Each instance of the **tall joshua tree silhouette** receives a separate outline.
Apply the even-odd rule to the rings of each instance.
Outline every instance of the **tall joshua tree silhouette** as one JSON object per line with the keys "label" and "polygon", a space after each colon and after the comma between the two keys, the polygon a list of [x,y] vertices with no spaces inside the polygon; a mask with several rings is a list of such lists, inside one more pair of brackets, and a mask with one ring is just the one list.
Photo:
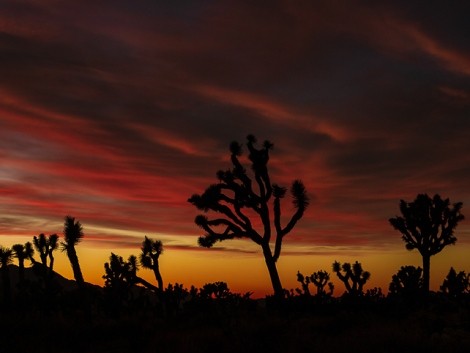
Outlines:
{"label": "tall joshua tree silhouette", "polygon": [[84,235],[82,226],[80,222],[75,220],[75,218],[70,216],[66,216],[64,222],[64,228],[63,230],[64,240],[61,244],[62,251],[65,251],[68,257],[71,264],[75,280],[79,287],[83,287],[84,281],[79,262],[75,247],[81,240]]}
{"label": "tall joshua tree silhouette", "polygon": [[463,204],[460,202],[454,203],[451,208],[449,199],[444,200],[437,194],[432,198],[425,194],[418,194],[416,198],[413,202],[406,202],[400,199],[400,210],[403,215],[388,219],[392,226],[400,232],[408,250],[418,249],[422,257],[423,265],[423,289],[425,294],[429,293],[430,277],[430,258],[444,249],[447,245],[454,244],[457,240],[454,235],[454,231],[460,221],[464,219],[464,215],[460,212]]}
{"label": "tall joshua tree silhouette", "polygon": [[163,280],[159,268],[159,258],[163,251],[163,246],[161,240],[151,240],[146,235],[141,247],[141,253],[139,257],[140,263],[142,267],[153,270],[156,279],[158,284],[158,288],[161,293],[164,290],[163,285]]}
{"label": "tall joshua tree silhouette", "polygon": [[[211,185],[201,195],[195,194],[187,200],[203,212],[213,211],[221,215],[221,217],[209,220],[205,215],[198,215],[194,222],[207,233],[199,239],[199,246],[210,248],[218,241],[237,238],[247,238],[261,246],[276,298],[281,298],[285,295],[277,269],[276,263],[281,253],[282,240],[290,232],[301,218],[308,205],[308,199],[304,185],[300,180],[295,180],[292,184],[290,189],[293,200],[294,211],[285,226],[282,225],[281,208],[281,201],[285,196],[287,189],[271,182],[268,170],[269,152],[273,146],[271,142],[265,141],[261,149],[255,148],[256,138],[252,135],[247,136],[248,157],[250,161],[253,174],[251,179],[239,159],[242,154],[242,146],[237,142],[232,142],[230,146],[232,169],[216,172],[220,183]],[[252,215],[260,221],[261,229],[257,229],[248,215]],[[271,247],[271,240],[274,232],[275,238],[273,251]]]}

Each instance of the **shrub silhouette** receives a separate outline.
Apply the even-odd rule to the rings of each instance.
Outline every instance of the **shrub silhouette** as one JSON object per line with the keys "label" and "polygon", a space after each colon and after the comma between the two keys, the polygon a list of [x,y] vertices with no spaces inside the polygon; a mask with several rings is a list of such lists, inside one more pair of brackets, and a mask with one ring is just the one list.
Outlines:
{"label": "shrub silhouette", "polygon": [[226,282],[220,281],[217,282],[209,283],[203,285],[203,286],[199,291],[199,296],[202,298],[206,299],[210,298],[217,299],[225,299],[229,297],[230,297],[230,291]]}
{"label": "shrub silhouette", "polygon": [[402,238],[405,243],[408,250],[418,249],[422,257],[423,263],[423,288],[425,294],[429,293],[430,273],[430,257],[442,251],[447,245],[454,244],[457,240],[454,235],[454,231],[460,221],[464,219],[464,215],[460,211],[462,207],[462,202],[454,203],[451,209],[449,199],[443,200],[437,193],[432,199],[426,194],[418,194],[416,198],[413,202],[406,202],[400,199],[400,210],[403,216],[398,216],[394,218],[390,218],[389,221],[393,227],[402,233]]}
{"label": "shrub silhouette", "polygon": [[[246,238],[250,239],[261,247],[270,277],[275,296],[280,299],[285,295],[277,269],[276,263],[281,253],[282,242],[284,238],[294,227],[301,218],[308,205],[308,199],[305,188],[302,182],[298,180],[293,182],[290,189],[293,200],[294,212],[284,227],[281,223],[281,201],[285,196],[287,189],[271,183],[270,176],[268,170],[269,152],[273,146],[271,142],[265,141],[261,149],[255,148],[256,138],[251,134],[247,138],[248,155],[253,173],[253,179],[249,177],[247,171],[238,158],[242,155],[242,146],[237,142],[232,142],[230,146],[232,169],[216,172],[220,183],[211,185],[201,195],[195,194],[188,199],[189,202],[205,213],[212,211],[223,216],[222,217],[209,220],[205,215],[198,215],[195,220],[196,224],[207,233],[198,240],[200,246],[211,248],[216,242],[237,238]],[[262,230],[258,231],[248,215],[250,209],[262,226]],[[274,252],[271,248],[271,239],[274,232],[275,237]],[[269,204],[273,199],[271,211]]]}
{"label": "shrub silhouette", "polygon": [[375,288],[368,289],[366,290],[365,295],[366,298],[371,301],[378,301],[384,298],[385,297],[383,293],[382,294],[382,289],[379,287],[373,287]]}
{"label": "shrub silhouette", "polygon": [[362,265],[357,261],[352,265],[352,267],[350,263],[344,263],[342,266],[339,262],[335,261],[332,266],[333,270],[341,281],[344,283],[348,295],[355,296],[359,296],[363,295],[363,287],[364,285],[370,277],[370,273],[362,269]]}
{"label": "shrub silhouette", "polygon": [[392,276],[392,280],[389,286],[389,291],[390,295],[395,296],[400,296],[406,299],[410,299],[418,297],[423,291],[423,287],[422,268],[413,266],[402,266],[398,272]]}
{"label": "shrub silhouette", "polygon": [[188,300],[190,296],[190,292],[181,284],[177,283],[173,284],[169,283],[167,287],[163,292],[164,298],[165,311],[167,315],[172,316],[178,314],[182,311],[183,307],[183,302]]}
{"label": "shrub silhouette", "polygon": [[459,298],[466,294],[470,293],[470,276],[463,271],[457,273],[453,267],[451,267],[449,272],[445,279],[444,279],[443,283],[440,287],[440,289],[443,293],[452,298]]}

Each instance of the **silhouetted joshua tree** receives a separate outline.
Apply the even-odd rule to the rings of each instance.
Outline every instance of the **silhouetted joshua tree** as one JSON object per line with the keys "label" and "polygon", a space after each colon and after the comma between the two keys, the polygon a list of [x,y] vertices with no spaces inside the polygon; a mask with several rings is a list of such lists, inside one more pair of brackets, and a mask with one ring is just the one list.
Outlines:
{"label": "silhouetted joshua tree", "polygon": [[[330,280],[330,276],[328,272],[320,270],[321,271],[314,272],[310,277],[311,282],[315,285],[316,289],[316,295],[319,296],[330,296],[332,295],[334,290],[334,286],[332,282],[328,281]],[[326,285],[329,288],[328,293],[325,289]]]}
{"label": "silhouetted joshua tree", "polygon": [[33,265],[37,264],[37,262],[34,258],[34,251],[35,253],[33,246],[31,242],[26,242],[24,246],[24,250],[26,254],[28,259],[29,259],[32,264]]}
{"label": "silhouetted joshua tree", "polygon": [[310,276],[304,276],[299,270],[297,273],[297,280],[301,285],[301,289],[296,288],[296,292],[301,295],[309,296],[311,295],[309,287],[310,281]]}
{"label": "silhouetted joshua tree", "polygon": [[125,262],[122,257],[115,254],[111,253],[109,260],[109,262],[104,263],[105,273],[103,276],[105,283],[104,287],[110,290],[121,299],[127,299],[130,289],[134,283],[132,278],[132,274],[134,271],[130,269],[131,265],[129,262]]}
{"label": "silhouetted joshua tree", "polygon": [[393,227],[402,233],[402,238],[405,243],[408,250],[418,249],[422,257],[423,263],[423,288],[426,295],[429,291],[430,275],[430,257],[438,253],[446,246],[455,243],[457,239],[454,235],[454,231],[460,221],[464,219],[463,213],[461,215],[462,202],[455,203],[450,207],[449,199],[443,200],[437,193],[432,199],[426,194],[418,194],[416,198],[413,202],[406,202],[400,199],[400,210],[402,215],[388,220]]}
{"label": "silhouetted joshua tree", "polygon": [[[209,220],[205,215],[198,215],[194,222],[207,233],[198,240],[200,246],[210,248],[218,241],[237,238],[247,238],[261,246],[276,298],[284,298],[284,293],[277,269],[276,263],[281,253],[282,240],[290,232],[301,218],[308,205],[308,199],[304,185],[300,180],[294,181],[290,189],[292,196],[295,211],[284,227],[281,222],[285,218],[281,216],[281,201],[285,196],[287,189],[272,183],[268,172],[269,151],[274,147],[271,142],[265,141],[261,149],[255,149],[256,138],[250,134],[247,138],[248,156],[253,174],[252,180],[238,158],[242,155],[242,146],[237,142],[232,142],[230,146],[232,169],[216,172],[220,183],[210,185],[202,195],[196,194],[187,200],[203,212],[213,211],[221,215],[221,217]],[[274,252],[270,247],[273,232],[275,236]],[[255,216],[256,220],[252,222],[249,215]],[[256,223],[260,224],[261,230],[256,228]],[[270,209],[272,199],[272,209]]]}
{"label": "silhouetted joshua tree", "polygon": [[34,236],[33,238],[33,242],[34,246],[38,252],[41,262],[44,267],[47,267],[47,260],[48,256],[47,251],[47,241],[46,236],[42,233],[38,235],[40,236]]}
{"label": "silhouetted joshua tree", "polygon": [[62,251],[65,251],[68,257],[71,264],[75,280],[80,288],[84,286],[84,281],[75,247],[81,240],[84,235],[82,226],[79,221],[75,221],[75,218],[70,216],[66,216],[64,222],[64,227],[63,231],[64,237],[64,241],[60,243]]}
{"label": "silhouetted joshua tree", "polygon": [[[57,249],[59,244],[58,241],[59,238],[57,234],[52,234],[47,237],[42,233],[37,236],[33,236],[33,243],[40,256],[41,262],[45,268],[49,268],[49,273],[51,276],[53,272],[54,260],[53,252]],[[47,262],[49,258],[49,266]]]}
{"label": "silhouetted joshua tree", "polygon": [[[334,290],[334,286],[332,282],[329,282],[330,276],[328,272],[321,270],[316,272],[309,276],[305,276],[298,271],[297,276],[297,281],[301,283],[302,291],[298,289],[296,290],[299,294],[303,294],[308,296],[311,295],[309,288],[309,284],[312,283],[316,288],[316,297],[323,297],[332,296]],[[325,288],[328,285],[328,293]]]}
{"label": "silhouetted joshua tree", "polygon": [[54,254],[53,256],[54,251],[58,248],[59,244],[58,240],[59,238],[57,234],[50,234],[48,240],[47,244],[48,246],[49,268],[51,274],[53,272],[54,264]]}
{"label": "silhouetted joshua tree", "polygon": [[440,289],[443,293],[452,298],[459,298],[465,294],[470,292],[470,275],[467,275],[463,270],[457,273],[453,267],[451,267],[449,272],[445,279],[444,279],[443,283],[440,287]]}
{"label": "silhouetted joshua tree", "polygon": [[114,290],[121,295],[127,294],[131,287],[137,284],[141,284],[150,289],[155,291],[159,290],[157,288],[137,275],[138,268],[137,259],[134,255],[130,255],[127,261],[124,261],[122,257],[113,253],[111,253],[109,261],[104,264],[105,272],[102,279],[105,279],[105,287]]}
{"label": "silhouetted joshua tree", "polygon": [[158,284],[158,288],[161,293],[164,289],[163,284],[163,280],[159,268],[159,257],[163,251],[163,246],[161,241],[149,239],[146,235],[144,241],[142,242],[140,258],[139,259],[142,267],[153,270],[156,279]]}
{"label": "silhouetted joshua tree", "polygon": [[12,246],[13,256],[18,259],[18,279],[20,284],[23,284],[25,279],[24,274],[24,263],[27,258],[28,260],[28,254],[25,250],[25,246],[22,244],[15,244]]}
{"label": "silhouetted joshua tree", "polygon": [[348,294],[354,296],[359,296],[363,295],[363,287],[364,285],[370,277],[370,272],[362,270],[362,266],[357,260],[351,267],[351,263],[344,263],[342,266],[339,262],[335,261],[333,264],[333,270],[341,281],[343,282],[346,288]]}
{"label": "silhouetted joshua tree", "polygon": [[389,286],[389,291],[391,295],[396,295],[401,296],[405,298],[410,299],[417,297],[421,292],[422,294],[423,287],[422,268],[413,266],[402,266],[398,272],[392,276],[392,280]]}
{"label": "silhouetted joshua tree", "polygon": [[2,276],[3,288],[3,297],[5,302],[8,303],[11,301],[11,286],[9,269],[8,265],[12,264],[13,254],[12,249],[0,246],[0,263]]}

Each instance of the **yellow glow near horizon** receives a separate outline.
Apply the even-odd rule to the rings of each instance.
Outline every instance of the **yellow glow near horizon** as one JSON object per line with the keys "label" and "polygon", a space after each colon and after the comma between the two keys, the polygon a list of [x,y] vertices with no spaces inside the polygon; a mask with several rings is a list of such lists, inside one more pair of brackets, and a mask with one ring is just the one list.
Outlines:
{"label": "yellow glow near horizon", "polygon": [[[253,297],[258,298],[273,294],[268,272],[261,251],[253,253],[241,253],[218,250],[218,248],[191,250],[166,249],[160,258],[160,267],[166,288],[169,283],[180,283],[189,289],[192,284],[199,288],[208,282],[225,281],[231,290],[238,293],[253,292]],[[408,251],[398,246],[390,251],[354,251],[354,255],[349,255],[347,250],[338,251],[335,255],[330,252],[326,254],[296,255],[282,254],[277,265],[283,286],[287,289],[301,288],[296,280],[298,271],[305,275],[309,275],[318,270],[325,270],[330,273],[331,280],[335,286],[334,296],[340,296],[344,291],[344,286],[330,269],[335,260],[342,263],[359,261],[365,270],[371,272],[371,279],[366,283],[365,288],[381,287],[384,294],[388,293],[388,287],[392,276],[404,265],[422,266],[421,257],[417,251]],[[140,250],[138,247],[130,249],[108,249],[91,247],[85,240],[76,247],[83,275],[86,281],[103,287],[104,263],[108,261],[111,251],[127,259],[130,254],[138,255]],[[442,252],[431,258],[431,289],[437,291],[452,265],[457,271],[470,272],[469,264],[470,243],[446,247]],[[66,254],[57,250],[55,258],[55,271],[65,277],[73,280],[73,273]],[[13,241],[9,238],[0,238],[0,244],[11,247],[14,243],[30,241],[32,239],[19,237]],[[152,271],[140,268],[139,275],[152,283],[156,283]]]}
{"label": "yellow glow near horizon", "polygon": [[[168,250],[160,258],[160,266],[165,283],[181,283],[189,288],[192,284],[199,288],[206,283],[218,281],[226,281],[233,292],[254,292],[253,297],[262,297],[273,293],[268,273],[261,253],[247,254],[229,253],[212,249],[202,250]],[[371,272],[371,278],[364,288],[381,287],[384,294],[386,294],[392,277],[401,267],[407,265],[422,266],[421,257],[417,251],[408,252],[404,248],[380,253],[367,253],[357,256],[350,256],[346,254],[330,255],[282,255],[278,262],[278,269],[283,285],[287,289],[294,289],[301,286],[296,280],[297,270],[306,275],[322,269],[330,273],[331,279],[335,286],[335,296],[341,295],[344,291],[344,285],[339,281],[331,270],[332,263],[336,260],[342,263],[359,261],[362,265],[364,270]],[[451,266],[460,271],[468,271],[468,254],[470,250],[470,246],[466,245],[448,247],[431,259],[431,289],[437,291]],[[81,257],[92,256],[104,259],[99,266],[88,266],[85,261],[81,261],[84,272],[89,274],[89,281],[102,285],[103,263],[107,261],[110,254],[109,250],[82,249]],[[150,282],[155,283],[152,271],[141,269],[138,274]],[[134,250],[124,250],[115,252],[125,258],[132,254],[139,254]]]}

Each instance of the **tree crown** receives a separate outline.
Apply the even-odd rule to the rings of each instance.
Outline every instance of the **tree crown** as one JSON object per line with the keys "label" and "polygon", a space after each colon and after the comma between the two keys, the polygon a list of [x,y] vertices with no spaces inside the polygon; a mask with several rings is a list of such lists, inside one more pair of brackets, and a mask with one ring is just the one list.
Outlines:
{"label": "tree crown", "polygon": [[460,221],[464,219],[464,215],[461,212],[462,202],[454,203],[451,208],[449,199],[443,199],[437,194],[432,198],[425,194],[418,194],[416,198],[413,202],[407,202],[400,199],[400,210],[403,215],[388,219],[393,227],[402,233],[402,238],[405,243],[408,250],[418,249],[422,255],[430,256],[439,252],[447,245],[455,244],[457,239],[454,234],[454,231]]}

